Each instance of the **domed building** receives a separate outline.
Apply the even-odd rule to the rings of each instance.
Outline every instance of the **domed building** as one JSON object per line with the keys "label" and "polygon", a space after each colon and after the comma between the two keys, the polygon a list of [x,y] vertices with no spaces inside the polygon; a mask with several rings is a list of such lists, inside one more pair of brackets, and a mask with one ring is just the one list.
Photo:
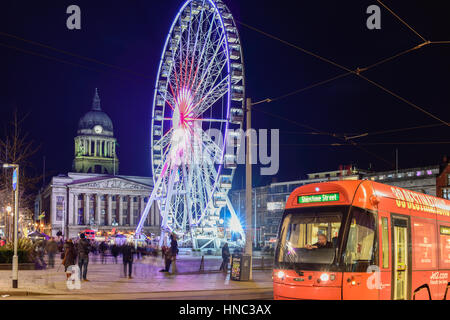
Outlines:
{"label": "domed building", "polygon": [[79,121],[77,135],[75,138],[75,156],[73,164],[73,171],[81,173],[88,173],[109,174],[114,175],[118,174],[119,162],[116,153],[116,140],[114,137],[113,125],[109,116],[101,110],[100,99],[96,88],[91,110],[84,115]]}
{"label": "domed building", "polygon": [[[95,240],[102,241],[116,234],[132,235],[135,231],[153,188],[153,181],[152,177],[118,175],[119,162],[116,153],[116,143],[112,122],[108,115],[101,110],[99,94],[96,88],[91,110],[79,120],[77,134],[75,138],[75,155],[72,169],[76,172],[70,172],[52,177],[50,182],[40,190],[35,201],[35,220],[44,226],[39,230],[55,237],[60,232],[67,238],[77,238],[79,233],[87,230],[95,232]],[[160,234],[161,216],[158,205],[154,202],[144,224],[143,232],[148,235],[156,236]]]}

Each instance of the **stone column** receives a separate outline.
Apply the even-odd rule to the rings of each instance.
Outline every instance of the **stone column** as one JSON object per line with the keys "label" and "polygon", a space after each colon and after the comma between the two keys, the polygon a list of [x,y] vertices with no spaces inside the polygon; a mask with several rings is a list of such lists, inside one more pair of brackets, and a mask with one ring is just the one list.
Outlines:
{"label": "stone column", "polygon": [[71,225],[75,225],[77,224],[78,208],[78,194],[74,193],[73,194],[73,211],[70,217],[69,224]]}
{"label": "stone column", "polygon": [[161,218],[159,209],[156,203],[154,203],[154,206],[155,210],[154,208],[155,220],[155,226],[156,226],[160,227],[161,223]]}
{"label": "stone column", "polygon": [[[144,196],[139,196],[139,215],[138,224],[140,220],[145,207]],[[146,219],[148,222],[148,215]],[[144,221],[144,225],[145,227],[145,223]]]}
{"label": "stone column", "polygon": [[112,195],[108,194],[107,197],[107,225],[110,226],[112,225]]}
{"label": "stone column", "polygon": [[65,205],[66,205],[63,229],[63,235],[65,239],[69,239],[69,229],[73,224],[73,220],[72,222],[73,217],[74,203],[74,195],[69,190],[67,201]]}
{"label": "stone column", "polygon": [[119,220],[118,222],[119,226],[123,226],[123,214],[122,209],[123,211],[123,205],[122,196],[120,195],[118,195],[117,198],[119,206],[118,205],[119,216]]}
{"label": "stone column", "polygon": [[96,211],[95,216],[95,223],[100,226],[101,224],[101,194],[96,194],[95,197],[96,202],[96,206],[95,211]]}
{"label": "stone column", "polygon": [[84,210],[83,208],[84,214],[84,225],[87,225],[89,222],[90,217],[89,216],[89,201],[90,195],[86,193],[85,195],[84,193]]}
{"label": "stone column", "polygon": [[128,209],[129,213],[128,217],[129,219],[129,225],[132,226],[134,225],[134,215],[133,211],[134,209],[133,196],[128,196]]}
{"label": "stone column", "polygon": [[154,218],[155,209],[153,205],[152,205],[149,212],[150,220],[150,226],[154,226],[155,224],[155,216]]}

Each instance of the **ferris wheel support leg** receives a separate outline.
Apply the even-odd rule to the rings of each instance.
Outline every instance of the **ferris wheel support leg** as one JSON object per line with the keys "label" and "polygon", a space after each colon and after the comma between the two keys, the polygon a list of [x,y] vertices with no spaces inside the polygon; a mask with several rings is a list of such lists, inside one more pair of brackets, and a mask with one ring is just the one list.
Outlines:
{"label": "ferris wheel support leg", "polygon": [[[187,179],[183,179],[187,196],[186,195],[187,209],[188,207],[187,212],[189,225],[190,235],[192,246],[193,249],[197,249],[197,244],[193,236],[193,229],[192,216],[191,212],[192,206],[190,199],[190,195],[189,193],[192,187],[191,182],[186,180]],[[184,163],[183,168],[183,177],[187,177],[186,166]],[[183,220],[186,220],[186,216],[185,219]]]}
{"label": "ferris wheel support leg", "polygon": [[147,217],[153,202],[155,200],[157,192],[167,169],[168,165],[167,162],[165,166],[164,166],[159,178],[154,186],[153,190],[141,216],[140,222],[139,223],[136,229],[135,234],[138,235],[141,233],[145,220]]}
{"label": "ferris wheel support leg", "polygon": [[168,183],[167,195],[165,200],[166,202],[164,206],[163,219],[161,226],[160,246],[162,246],[164,239],[166,231],[169,229],[168,224],[168,214],[169,206],[167,202],[171,203],[170,202],[171,197],[172,198],[174,179],[175,181],[175,176],[178,169],[178,166],[175,165],[170,171],[169,184]]}

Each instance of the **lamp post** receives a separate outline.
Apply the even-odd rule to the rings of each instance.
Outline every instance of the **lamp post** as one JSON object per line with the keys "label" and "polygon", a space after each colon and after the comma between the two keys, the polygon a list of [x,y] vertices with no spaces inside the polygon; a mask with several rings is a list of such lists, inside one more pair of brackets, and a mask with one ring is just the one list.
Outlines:
{"label": "lamp post", "polygon": [[19,164],[3,164],[3,168],[14,168],[13,175],[12,184],[15,196],[14,222],[14,253],[13,257],[12,276],[12,288],[18,288],[18,257],[17,253],[18,245],[18,226],[19,204]]}

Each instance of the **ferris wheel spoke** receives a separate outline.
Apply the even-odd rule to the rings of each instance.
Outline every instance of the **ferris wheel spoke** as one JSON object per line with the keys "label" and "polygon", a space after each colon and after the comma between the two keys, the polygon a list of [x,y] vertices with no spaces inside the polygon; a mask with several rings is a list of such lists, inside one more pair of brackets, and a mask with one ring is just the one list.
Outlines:
{"label": "ferris wheel spoke", "polygon": [[212,88],[206,93],[205,93],[197,104],[192,107],[193,115],[194,118],[199,118],[203,114],[228,92],[229,86],[228,78],[223,78],[217,85]]}
{"label": "ferris wheel spoke", "polygon": [[[205,82],[206,85],[199,89],[199,93],[198,96],[201,97],[197,104],[201,104],[203,100],[212,98],[213,101],[208,107],[215,103],[219,99],[227,93],[229,88],[228,85],[228,77],[226,76],[221,79],[220,78],[222,75],[223,69],[226,65],[226,60],[224,60],[222,64],[218,66],[209,72],[207,78]],[[197,113],[200,115],[209,108]],[[212,79],[215,74],[214,81]]]}
{"label": "ferris wheel spoke", "polygon": [[214,66],[218,63],[217,58],[219,54],[226,57],[222,51],[221,50],[225,49],[223,47],[225,40],[226,39],[224,34],[221,34],[217,44],[210,44],[210,48],[211,46],[213,50],[211,56],[204,60],[203,64],[200,66],[202,66],[201,73],[197,84],[194,80],[193,84],[194,90],[197,94],[200,91],[203,85],[207,85],[209,84],[205,82],[205,77],[209,74]]}
{"label": "ferris wheel spoke", "polygon": [[215,40],[218,42],[205,43],[206,48],[204,53],[203,53],[201,58],[198,63],[198,67],[197,69],[191,85],[194,91],[194,92],[198,92],[202,85],[205,85],[205,77],[212,68],[217,62],[217,58],[220,53],[221,55],[220,46],[224,43],[225,39],[224,34],[221,34],[219,40]]}

